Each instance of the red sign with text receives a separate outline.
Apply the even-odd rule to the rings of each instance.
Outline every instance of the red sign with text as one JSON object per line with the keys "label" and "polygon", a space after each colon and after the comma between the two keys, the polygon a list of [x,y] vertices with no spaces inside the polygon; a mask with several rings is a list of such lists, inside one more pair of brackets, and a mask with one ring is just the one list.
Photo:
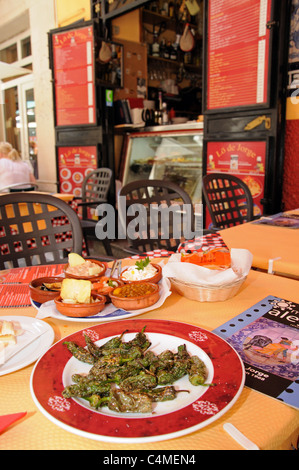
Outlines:
{"label": "red sign with text", "polygon": [[[220,172],[235,175],[244,181],[250,189],[254,203],[254,215],[261,215],[263,212],[263,207],[260,201],[264,195],[265,172],[266,150],[266,141],[223,141],[221,142],[207,142],[207,173]],[[207,213],[207,227],[211,221]]]}
{"label": "red sign with text", "polygon": [[208,39],[207,62],[208,67],[207,86],[207,110],[263,104],[267,102],[267,88],[269,68],[269,41],[270,33],[266,23],[271,19],[271,0],[243,0],[239,2],[232,0],[209,0],[208,19]]}
{"label": "red sign with text", "polygon": [[72,194],[77,197],[81,196],[82,183],[85,176],[89,173],[97,168],[97,146],[79,146],[77,147],[62,147],[58,148],[58,165],[60,189],[62,193]]}
{"label": "red sign with text", "polygon": [[88,26],[54,34],[52,39],[53,45],[54,74],[55,88],[56,120],[56,126],[65,126],[95,124],[96,120],[96,110],[94,84],[93,32],[92,26]]}

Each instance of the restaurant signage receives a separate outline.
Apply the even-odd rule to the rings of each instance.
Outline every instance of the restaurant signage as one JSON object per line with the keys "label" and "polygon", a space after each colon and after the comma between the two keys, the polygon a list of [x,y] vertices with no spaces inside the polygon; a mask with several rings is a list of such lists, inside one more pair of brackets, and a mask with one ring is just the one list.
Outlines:
{"label": "restaurant signage", "polygon": [[65,193],[72,194],[76,197],[80,197],[83,179],[86,175],[97,168],[97,146],[71,146],[69,147],[58,147],[58,168],[60,188],[60,192]]}
{"label": "restaurant signage", "polygon": [[54,85],[56,117],[56,126],[89,125],[94,125],[96,122],[96,110],[94,78],[94,51],[93,28],[91,25],[53,33],[52,38]]}
{"label": "restaurant signage", "polygon": [[[236,176],[243,180],[249,188],[253,197],[254,207],[254,216],[262,215],[263,211],[263,207],[261,201],[264,195],[266,157],[267,141],[211,141],[207,143],[207,173],[228,173]],[[210,221],[208,213],[206,218]]]}
{"label": "restaurant signage", "polygon": [[269,52],[270,30],[267,25],[271,18],[271,0],[243,0],[239,2],[232,0],[209,0],[208,5],[207,44],[207,101],[206,105],[207,111],[221,110],[230,108],[266,105],[268,100]]}

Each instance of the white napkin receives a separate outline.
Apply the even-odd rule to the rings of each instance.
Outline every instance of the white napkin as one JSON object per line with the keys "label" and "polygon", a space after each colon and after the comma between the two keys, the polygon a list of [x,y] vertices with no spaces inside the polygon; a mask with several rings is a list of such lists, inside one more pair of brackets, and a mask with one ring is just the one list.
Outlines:
{"label": "white napkin", "polygon": [[163,277],[170,278],[174,278],[181,281],[206,286],[216,286],[229,284],[236,281],[241,278],[246,277],[251,267],[253,255],[248,250],[244,249],[231,249],[231,268],[224,270],[213,270],[200,266],[191,263],[181,262],[181,254],[172,254],[167,264],[163,268]]}
{"label": "white napkin", "polygon": [[[160,288],[160,297],[158,301],[153,305],[149,307],[142,309],[136,310],[132,310],[128,312],[137,315],[153,310],[160,307],[164,302],[169,295],[171,295],[170,284],[169,280],[166,278],[161,280],[159,284]],[[50,317],[54,318],[65,319],[70,318],[63,315],[56,309],[54,300],[43,303],[39,308],[36,317],[37,318],[41,319]],[[103,317],[113,313],[120,309],[116,307],[111,303],[106,305],[102,311],[90,318]],[[107,321],[112,318],[107,317]],[[126,310],[121,309],[122,313]]]}

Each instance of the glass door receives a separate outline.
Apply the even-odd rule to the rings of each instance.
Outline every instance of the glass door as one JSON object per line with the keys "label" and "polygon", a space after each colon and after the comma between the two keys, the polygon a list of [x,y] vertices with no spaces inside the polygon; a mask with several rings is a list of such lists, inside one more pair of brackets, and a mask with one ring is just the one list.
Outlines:
{"label": "glass door", "polygon": [[37,160],[37,143],[34,94],[33,80],[26,76],[2,84],[4,108],[4,122],[6,139],[20,154],[24,160],[29,160],[33,167],[36,178],[38,177]]}
{"label": "glass door", "polygon": [[29,158],[34,170],[35,177],[38,178],[37,159],[37,154],[38,150],[36,128],[36,123],[35,104],[33,82],[29,82],[21,85],[20,89],[21,91],[22,99],[21,100],[23,108],[23,114],[22,118],[23,124],[23,131],[24,147],[26,150],[26,158]]}

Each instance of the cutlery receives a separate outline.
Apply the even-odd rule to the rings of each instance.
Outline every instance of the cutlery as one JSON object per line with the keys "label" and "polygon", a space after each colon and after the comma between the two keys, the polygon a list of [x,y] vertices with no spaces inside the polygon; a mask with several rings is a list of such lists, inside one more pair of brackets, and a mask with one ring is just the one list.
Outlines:
{"label": "cutlery", "polygon": [[122,264],[122,260],[120,259],[114,261],[111,269],[110,276],[111,278],[114,277],[115,272],[117,272],[117,277],[119,277],[121,273]]}
{"label": "cutlery", "polygon": [[16,348],[9,353],[8,354],[4,353],[3,354],[3,358],[0,358],[0,367],[3,365],[16,354],[23,350],[26,347],[35,341],[39,338],[44,334],[47,332],[45,331],[42,332],[25,342],[18,348]]}
{"label": "cutlery", "polygon": [[247,450],[260,450],[258,446],[247,438],[247,437],[238,430],[233,424],[229,423],[225,423],[223,426],[224,430],[234,439],[243,447]]}

